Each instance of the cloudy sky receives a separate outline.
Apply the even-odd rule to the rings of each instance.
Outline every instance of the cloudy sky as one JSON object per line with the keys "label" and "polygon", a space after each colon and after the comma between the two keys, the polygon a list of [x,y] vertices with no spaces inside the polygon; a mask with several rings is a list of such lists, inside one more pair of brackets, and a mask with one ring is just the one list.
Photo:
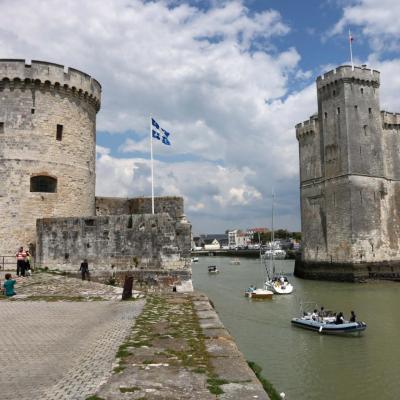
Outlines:
{"label": "cloudy sky", "polygon": [[97,79],[103,86],[102,108],[98,115],[97,136],[97,196],[146,196],[151,195],[149,151],[149,115],[153,116],[171,135],[172,147],[154,144],[155,195],[183,195],[187,215],[192,223],[194,233],[222,232],[228,229],[270,225],[272,187],[276,194],[276,218],[278,227],[300,230],[298,160],[298,149],[294,126],[317,111],[315,79],[320,73],[349,61],[348,32],[349,26],[355,38],[353,52],[357,64],[365,63],[381,71],[381,107],[390,111],[400,111],[400,2],[396,0],[241,0],[227,1],[212,0],[162,1],[127,0],[0,0],[0,58],[18,58],[50,61],[83,70]]}

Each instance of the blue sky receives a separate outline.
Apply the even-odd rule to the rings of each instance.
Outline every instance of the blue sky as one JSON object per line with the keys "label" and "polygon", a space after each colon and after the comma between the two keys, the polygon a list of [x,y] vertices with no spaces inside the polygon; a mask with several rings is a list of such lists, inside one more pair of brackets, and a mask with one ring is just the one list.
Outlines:
{"label": "blue sky", "polygon": [[96,193],[100,196],[147,196],[151,194],[149,152],[149,114],[153,115],[164,128],[171,132],[172,147],[155,144],[155,195],[179,195],[185,198],[185,210],[195,233],[222,232],[228,229],[270,225],[271,190],[277,195],[276,214],[277,226],[293,230],[300,230],[298,159],[298,148],[293,125],[306,119],[317,110],[315,80],[319,74],[349,61],[348,28],[352,29],[354,58],[357,64],[365,63],[381,71],[381,108],[391,111],[400,110],[400,54],[400,6],[398,0],[300,0],[167,1],[122,0],[82,2],[78,0],[3,0],[0,18],[0,57],[45,60],[86,71],[103,85],[102,106],[97,118],[97,176]]}

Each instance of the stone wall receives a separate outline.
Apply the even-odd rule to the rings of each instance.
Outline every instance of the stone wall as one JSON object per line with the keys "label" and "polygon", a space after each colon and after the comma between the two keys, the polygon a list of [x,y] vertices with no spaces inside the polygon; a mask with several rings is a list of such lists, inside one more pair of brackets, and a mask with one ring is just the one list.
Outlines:
{"label": "stone wall", "polygon": [[[364,279],[370,277],[388,277],[391,273],[394,280],[400,276],[400,182],[399,133],[400,115],[380,111],[379,96],[379,72],[362,67],[342,66],[317,78],[318,117],[316,122],[314,115],[310,120],[296,126],[296,135],[299,142],[303,247],[302,259],[296,262],[296,274],[302,277],[347,280]],[[316,163],[320,162],[320,175]],[[377,268],[381,262],[383,268]]]}
{"label": "stone wall", "polygon": [[142,274],[150,273],[156,275],[166,274],[170,276],[181,273],[190,277],[191,224],[175,220],[167,213],[156,214],[99,216],[88,218],[61,218],[41,219],[37,220],[38,247],[37,256],[37,265],[54,269],[69,271],[76,271],[84,258],[88,259],[91,271],[95,273],[111,272],[114,265],[114,270],[135,271]]}
{"label": "stone wall", "polygon": [[[151,197],[125,198],[101,197],[96,197],[96,214],[100,216],[105,215],[134,214],[151,214],[152,210],[152,202]],[[184,214],[184,202],[182,197],[170,196],[166,196],[162,197],[154,197],[154,205],[155,213],[168,213],[173,218],[179,220]]]}
{"label": "stone wall", "polygon": [[[96,114],[100,107],[101,88],[98,82],[85,73],[72,69],[65,70],[63,66],[44,62],[32,61],[31,65],[26,65],[24,60],[0,60],[0,220],[0,255],[14,254],[20,245],[33,247],[36,242],[36,219],[46,217],[79,216],[91,216],[95,214],[95,138]],[[48,176],[57,180],[56,191],[52,193],[44,192],[31,192],[31,178],[36,176]],[[57,141],[57,125],[62,125],[62,136]]]}

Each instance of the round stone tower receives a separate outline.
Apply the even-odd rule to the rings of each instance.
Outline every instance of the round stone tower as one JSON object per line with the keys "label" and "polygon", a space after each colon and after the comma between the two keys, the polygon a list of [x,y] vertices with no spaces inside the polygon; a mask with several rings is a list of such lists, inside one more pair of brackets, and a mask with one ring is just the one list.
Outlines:
{"label": "round stone tower", "polygon": [[48,62],[34,61],[29,65],[23,60],[12,60],[0,59],[0,256],[14,255],[19,246],[34,247],[36,242],[36,218],[95,216],[95,160],[96,114],[100,110],[101,87],[99,83],[88,75],[77,70]]}

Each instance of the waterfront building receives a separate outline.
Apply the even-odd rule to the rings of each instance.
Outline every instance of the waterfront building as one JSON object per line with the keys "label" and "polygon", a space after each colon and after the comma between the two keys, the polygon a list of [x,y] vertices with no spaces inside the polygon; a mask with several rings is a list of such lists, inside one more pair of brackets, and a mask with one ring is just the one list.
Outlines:
{"label": "waterfront building", "polygon": [[400,275],[400,114],[381,111],[379,97],[380,73],[365,66],[357,67],[343,65],[316,78],[318,111],[308,120],[296,126],[296,135],[299,145],[301,207],[303,245],[302,259],[296,261],[295,274],[302,277],[320,279],[348,280],[352,281],[373,278],[398,279]]}

